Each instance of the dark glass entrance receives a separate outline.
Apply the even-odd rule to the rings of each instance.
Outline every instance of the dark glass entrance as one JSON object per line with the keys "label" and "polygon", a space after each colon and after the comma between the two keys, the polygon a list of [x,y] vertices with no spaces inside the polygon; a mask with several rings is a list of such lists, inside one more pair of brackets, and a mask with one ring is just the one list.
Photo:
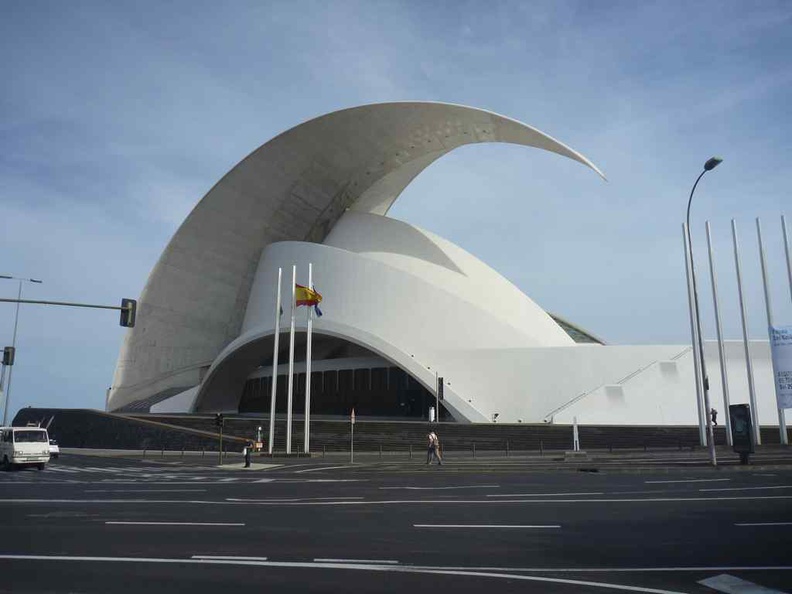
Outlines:
{"label": "dark glass entrance", "polygon": [[[347,416],[354,407],[357,415],[412,419],[426,418],[430,406],[435,406],[435,396],[399,367],[382,367],[315,371],[311,373],[311,414]],[[239,413],[269,413],[272,377],[261,377],[248,380],[245,385],[239,408]],[[293,397],[293,414],[304,414],[305,384],[306,373],[295,374]],[[279,375],[277,384],[276,413],[286,414],[288,375]],[[443,411],[440,420],[454,420]]]}

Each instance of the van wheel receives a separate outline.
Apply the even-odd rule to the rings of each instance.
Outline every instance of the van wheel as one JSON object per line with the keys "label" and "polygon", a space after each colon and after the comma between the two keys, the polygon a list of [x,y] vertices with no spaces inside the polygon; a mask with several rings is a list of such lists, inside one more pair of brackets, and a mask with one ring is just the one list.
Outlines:
{"label": "van wheel", "polygon": [[46,464],[45,463],[41,463],[37,464],[38,471],[43,471],[45,468]]}

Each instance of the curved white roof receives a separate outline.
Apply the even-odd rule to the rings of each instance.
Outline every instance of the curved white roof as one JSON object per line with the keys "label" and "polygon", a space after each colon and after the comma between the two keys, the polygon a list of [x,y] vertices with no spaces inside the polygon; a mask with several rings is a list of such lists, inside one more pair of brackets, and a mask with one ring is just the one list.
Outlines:
{"label": "curved white roof", "polygon": [[119,358],[107,408],[114,409],[157,393],[196,386],[222,349],[239,336],[261,250],[272,243],[287,240],[322,243],[346,209],[383,216],[412,179],[438,158],[459,146],[483,142],[506,142],[544,149],[573,159],[602,174],[588,159],[538,130],[514,120],[480,109],[441,103],[407,102],[367,105],[338,111],[310,120],[275,137],[242,160],[205,195],[178,230],[154,267],[139,301],[138,325],[127,333]]}

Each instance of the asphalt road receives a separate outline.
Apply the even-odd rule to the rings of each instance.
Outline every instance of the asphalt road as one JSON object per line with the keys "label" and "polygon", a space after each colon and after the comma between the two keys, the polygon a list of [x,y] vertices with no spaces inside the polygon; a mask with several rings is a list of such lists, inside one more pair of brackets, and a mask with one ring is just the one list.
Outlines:
{"label": "asphalt road", "polygon": [[498,592],[716,592],[699,581],[716,578],[721,584],[737,578],[779,591],[792,591],[792,468],[714,471],[698,468],[630,473],[536,471],[517,460],[481,460],[427,467],[416,461],[350,464],[340,461],[294,461],[284,465],[256,464],[254,470],[214,466],[214,459],[138,460],[64,455],[44,471],[26,470],[0,474],[0,510],[4,511],[0,541],[0,592],[211,592],[252,589],[268,592],[439,592],[476,592],[496,588]]}

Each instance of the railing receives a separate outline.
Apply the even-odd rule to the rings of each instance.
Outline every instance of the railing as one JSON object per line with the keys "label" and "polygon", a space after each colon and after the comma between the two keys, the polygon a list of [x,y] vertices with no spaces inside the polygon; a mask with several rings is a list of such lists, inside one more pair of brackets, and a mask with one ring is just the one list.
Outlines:
{"label": "railing", "polygon": [[[622,386],[651,367],[657,365],[662,361],[656,360],[651,363],[632,372],[618,381],[604,383],[588,391],[584,392],[565,403],[561,405],[543,417],[543,421],[547,423],[551,423],[554,416],[578,402],[587,396],[608,385],[618,385]],[[687,346],[679,353],[669,360],[675,361],[685,355],[693,347]]]}

